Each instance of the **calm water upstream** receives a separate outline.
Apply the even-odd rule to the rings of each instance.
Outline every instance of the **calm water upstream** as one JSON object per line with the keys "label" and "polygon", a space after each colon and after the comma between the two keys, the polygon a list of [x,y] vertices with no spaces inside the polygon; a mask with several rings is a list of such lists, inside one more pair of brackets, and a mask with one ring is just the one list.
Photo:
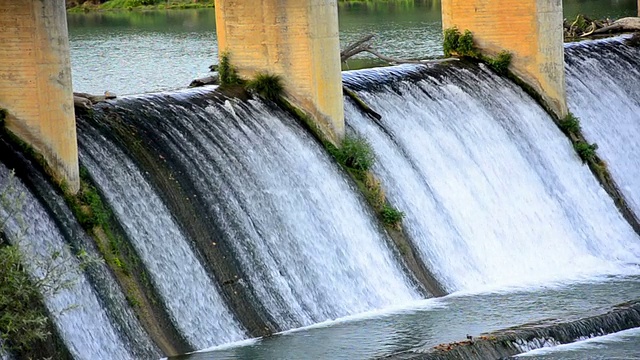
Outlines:
{"label": "calm water upstream", "polygon": [[[100,94],[107,90],[119,94],[129,94],[160,91],[185,87],[195,78],[207,75],[208,66],[216,62],[217,46],[215,31],[215,15],[213,10],[181,10],[145,12],[120,12],[77,14],[69,14],[68,19],[70,30],[74,91]],[[376,33],[376,48],[386,55],[402,58],[420,58],[442,56],[440,0],[408,0],[340,3],[339,10],[342,43],[347,44],[367,33]],[[565,0],[565,16],[571,17],[580,12],[596,17],[615,17],[636,15],[636,0]]]}

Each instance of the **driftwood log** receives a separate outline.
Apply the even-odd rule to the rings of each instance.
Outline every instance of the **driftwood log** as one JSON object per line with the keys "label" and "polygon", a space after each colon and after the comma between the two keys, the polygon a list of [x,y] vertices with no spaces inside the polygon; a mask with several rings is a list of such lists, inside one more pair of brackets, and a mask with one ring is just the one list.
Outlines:
{"label": "driftwood log", "polygon": [[400,59],[389,57],[379,53],[372,45],[372,41],[376,35],[368,34],[351,44],[346,47],[340,52],[342,62],[346,61],[350,58],[358,54],[365,52],[371,54],[380,59],[390,64],[404,64],[411,63],[418,64],[424,62],[420,60],[414,60]]}
{"label": "driftwood log", "polygon": [[199,87],[207,85],[215,85],[219,84],[219,75],[216,71],[210,76],[208,76],[203,78],[199,78],[192,81],[189,85],[189,87]]}
{"label": "driftwood log", "polygon": [[630,17],[622,18],[617,20],[605,19],[594,20],[582,15],[578,15],[574,20],[564,20],[564,34],[565,38],[575,38],[608,33],[635,32],[640,31],[640,18],[636,17]]}
{"label": "driftwood log", "polygon": [[86,93],[81,93],[75,92],[73,93],[74,103],[74,107],[79,108],[90,109],[93,104],[116,98],[116,94],[112,93],[108,91],[105,91],[104,95],[94,95]]}

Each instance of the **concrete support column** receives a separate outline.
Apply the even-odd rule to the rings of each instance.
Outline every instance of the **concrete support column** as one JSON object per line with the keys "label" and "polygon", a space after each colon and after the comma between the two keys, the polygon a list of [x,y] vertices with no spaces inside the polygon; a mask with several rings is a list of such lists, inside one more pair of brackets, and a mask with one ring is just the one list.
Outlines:
{"label": "concrete support column", "polygon": [[514,54],[510,70],[512,71],[536,90],[559,117],[564,117],[567,113],[564,66],[563,21],[562,0],[442,0],[443,28],[457,27],[461,32],[467,29],[473,33],[476,44],[482,52],[488,55],[494,55],[504,49]]}
{"label": "concrete support column", "polygon": [[323,131],[336,142],[344,137],[344,113],[342,87],[337,6],[337,0],[216,0],[216,10],[217,32],[220,52],[229,52],[231,62],[239,71],[242,78],[251,78],[256,72],[265,72],[281,75],[284,80],[287,96],[298,106],[312,116]]}
{"label": "concrete support column", "polygon": [[65,0],[0,0],[0,107],[8,111],[7,125],[8,129],[41,153],[59,180],[64,180],[72,191],[78,191],[79,184],[78,156],[71,76],[70,57],[65,5]]}

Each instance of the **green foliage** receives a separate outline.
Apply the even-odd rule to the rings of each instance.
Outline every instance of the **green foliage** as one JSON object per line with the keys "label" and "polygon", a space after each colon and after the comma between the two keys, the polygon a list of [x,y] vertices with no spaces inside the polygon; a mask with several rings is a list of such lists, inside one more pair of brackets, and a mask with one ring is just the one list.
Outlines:
{"label": "green foliage", "polygon": [[579,120],[571,113],[570,113],[562,119],[560,120],[559,125],[561,129],[565,132],[569,134],[573,134],[575,135],[580,133],[581,132],[581,128]]}
{"label": "green foliage", "polygon": [[404,217],[404,213],[398,210],[387,204],[385,204],[380,212],[380,216],[384,224],[392,227],[399,228],[400,225]]}
{"label": "green foliage", "polygon": [[275,101],[279,100],[284,91],[283,81],[281,77],[282,76],[265,73],[257,73],[255,77],[247,83],[247,89],[257,92],[261,96],[266,99],[270,100]]}
{"label": "green foliage", "polygon": [[596,155],[597,157],[596,150],[598,149],[598,145],[594,143],[595,144],[590,144],[584,141],[580,140],[574,143],[574,148],[577,152],[581,158],[584,163],[594,163],[596,160]]}
{"label": "green foliage", "polygon": [[512,54],[506,51],[501,51],[495,58],[487,57],[483,57],[483,60],[486,61],[488,65],[492,68],[498,73],[504,75],[508,74],[508,68],[511,62],[512,58]]}
{"label": "green foliage", "polygon": [[47,328],[47,317],[37,304],[41,298],[38,288],[34,286],[29,277],[23,268],[24,258],[16,246],[9,246],[3,243],[0,247],[0,292],[0,337],[6,350],[20,352],[30,349],[33,343],[46,340],[50,334]]}
{"label": "green foliage", "polygon": [[348,168],[360,171],[368,171],[374,163],[375,159],[373,151],[369,143],[364,138],[357,136],[353,136],[347,135],[343,141],[340,148],[334,148],[330,151],[339,163]]}
{"label": "green foliage", "polygon": [[[48,319],[43,303],[43,296],[52,296],[74,285],[77,279],[69,274],[69,263],[75,260],[70,251],[66,253],[38,244],[38,253],[47,253],[49,257],[33,258],[26,256],[36,250],[21,251],[33,246],[22,241],[27,229],[22,217],[22,207],[24,195],[17,190],[12,173],[7,182],[0,187],[0,234],[4,231],[9,222],[13,223],[12,232],[13,245],[7,244],[0,236],[0,299],[0,335],[2,349],[11,351],[22,358],[38,358],[55,355],[57,359],[65,356],[56,352],[51,336],[52,325]],[[78,255],[81,266],[88,266],[95,261],[81,250]],[[24,263],[38,269],[38,274],[31,277],[24,268]]]}
{"label": "green foliage", "polygon": [[481,60],[485,62],[498,73],[501,74],[506,75],[512,59],[512,54],[506,51],[502,51],[494,58],[481,55],[476,48],[474,44],[473,35],[469,30],[465,30],[463,34],[455,27],[447,29],[445,28],[443,46],[445,56],[460,56],[469,57]]}
{"label": "green foliage", "polygon": [[220,85],[224,86],[227,85],[238,85],[242,82],[237,73],[236,68],[231,65],[230,58],[230,54],[227,52],[223,52],[220,57],[220,62],[218,66],[218,69]]}
{"label": "green foliage", "polygon": [[0,128],[4,127],[7,114],[6,110],[1,108],[0,109]]}
{"label": "green foliage", "polygon": [[468,30],[465,30],[464,34],[461,34],[459,30],[455,27],[444,30],[444,35],[443,47],[445,56],[463,56],[476,57],[478,54],[474,44],[472,33]]}

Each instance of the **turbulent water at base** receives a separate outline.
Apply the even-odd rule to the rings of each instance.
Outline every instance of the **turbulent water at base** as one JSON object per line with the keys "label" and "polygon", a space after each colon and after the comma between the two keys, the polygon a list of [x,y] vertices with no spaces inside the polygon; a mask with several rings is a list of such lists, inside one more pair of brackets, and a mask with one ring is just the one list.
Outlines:
{"label": "turbulent water at base", "polygon": [[[287,114],[256,101],[221,100],[210,98],[208,90],[183,92],[123,98],[109,107],[131,125],[153,134],[163,150],[162,158],[169,157],[187,170],[180,176],[188,180],[192,187],[189,192],[205,205],[207,214],[201,215],[217,223],[220,234],[211,234],[211,241],[229,243],[247,277],[238,281],[251,287],[257,298],[280,328],[285,329],[410,301],[419,297],[387,246],[388,240],[378,227],[356,189],[316,142]],[[123,194],[114,203],[133,201]],[[125,193],[135,195],[133,188]],[[126,202],[114,207],[127,207]],[[106,186],[105,180],[100,179],[101,186]]]}
{"label": "turbulent water at base", "polygon": [[141,258],[175,323],[189,342],[197,349],[243,339],[245,334],[225,305],[216,287],[189,247],[187,240],[167,209],[137,168],[126,155],[93,129],[79,121],[79,136],[80,158],[102,190]]}
{"label": "turbulent water at base", "polygon": [[566,49],[567,91],[569,106],[571,110],[580,120],[584,134],[588,141],[598,143],[598,153],[605,161],[620,189],[636,215],[640,218],[640,152],[640,47],[633,47],[624,44],[628,36],[611,39],[576,43],[567,45]]}
{"label": "turbulent water at base", "polygon": [[595,273],[615,273],[628,270],[624,265],[640,263],[640,243],[638,237],[620,215],[611,200],[577,156],[571,145],[541,108],[514,85],[481,66],[461,63],[420,67],[410,66],[346,73],[344,79],[347,86],[353,89],[383,117],[377,122],[365,116],[350,102],[346,105],[347,124],[357,133],[366,137],[373,146],[378,160],[374,170],[380,177],[390,201],[406,214],[405,228],[424,260],[449,290],[469,290],[485,286],[498,287],[511,285],[516,286],[578,277]]}
{"label": "turbulent water at base", "polygon": [[[77,359],[134,359],[151,354],[132,354],[126,350],[136,348],[131,344],[125,343],[119,336],[121,329],[110,320],[101,301],[96,295],[87,278],[81,270],[80,265],[70,251],[63,236],[54,221],[28,189],[21,182],[14,180],[16,194],[24,193],[24,201],[21,211],[25,226],[13,216],[4,230],[10,242],[18,244],[25,257],[30,260],[27,264],[27,270],[36,278],[41,278],[47,274],[44,268],[57,267],[65,271],[52,273],[57,274],[55,284],[63,284],[70,280],[71,286],[63,288],[58,292],[45,296],[45,304],[52,316],[60,334],[72,355]],[[10,170],[0,163],[0,183],[7,184]],[[0,204],[0,217],[5,217],[9,209],[7,204]]]}

